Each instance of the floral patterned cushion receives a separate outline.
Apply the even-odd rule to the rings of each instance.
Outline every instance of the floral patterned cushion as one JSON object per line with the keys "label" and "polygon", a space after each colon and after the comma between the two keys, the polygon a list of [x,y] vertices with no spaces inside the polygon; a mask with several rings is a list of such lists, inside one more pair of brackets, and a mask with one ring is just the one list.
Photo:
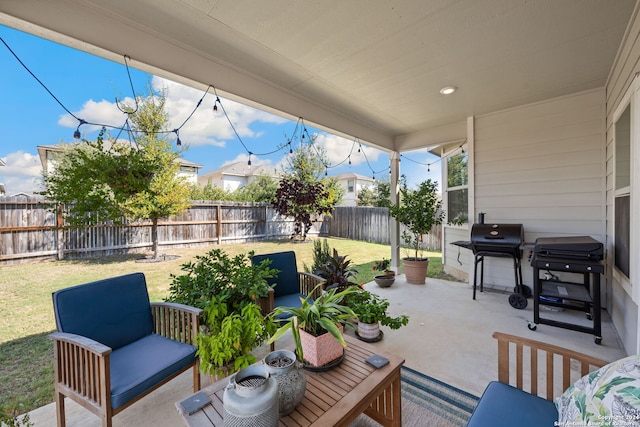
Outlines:
{"label": "floral patterned cushion", "polygon": [[559,415],[559,421],[557,425],[564,426],[574,425],[585,426],[589,425],[619,427],[640,426],[640,355],[634,355],[611,363],[583,377],[565,391],[556,401],[556,405]]}

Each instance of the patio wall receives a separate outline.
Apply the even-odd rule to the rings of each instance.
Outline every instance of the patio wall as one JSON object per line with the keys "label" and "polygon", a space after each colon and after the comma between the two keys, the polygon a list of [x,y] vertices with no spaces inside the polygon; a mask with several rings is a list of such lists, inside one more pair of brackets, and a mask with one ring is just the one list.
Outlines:
{"label": "patio wall", "polygon": [[[607,110],[606,114],[607,132],[606,145],[607,149],[606,168],[607,245],[608,252],[612,252],[614,240],[614,219],[613,204],[614,166],[613,162],[614,146],[614,136],[613,132],[614,114],[632,83],[636,74],[640,72],[640,19],[638,15],[638,4],[635,10],[613,66],[606,87]],[[627,281],[617,273],[611,262],[607,263],[607,276],[613,278],[611,288],[612,297],[608,307],[615,326],[628,353],[640,353],[640,272],[638,266],[638,252],[640,237],[637,226],[632,225],[631,244],[631,280]],[[637,102],[632,127],[636,126],[632,140],[634,145],[631,150],[633,176],[631,190],[632,211],[631,224],[638,223],[639,194],[633,183],[638,183],[640,179],[639,161],[640,141],[638,137],[639,131],[637,127],[639,106]]]}
{"label": "patio wall", "polygon": [[[484,212],[486,223],[520,223],[524,226],[526,242],[534,242],[538,237],[553,236],[589,235],[600,241],[605,242],[604,171],[604,126],[605,97],[603,88],[565,96],[481,116],[474,117],[473,160],[469,165],[474,184],[470,218],[476,218],[478,212]],[[449,245],[454,240],[469,240],[469,230],[445,228],[445,240],[447,244],[445,260],[448,272],[454,269],[469,273],[469,281],[473,280],[473,256],[469,250],[462,249],[458,263],[458,249]],[[489,258],[485,260],[485,284],[514,287],[513,264],[510,258]],[[523,259],[523,282],[530,287],[533,282],[533,273],[526,253]]]}

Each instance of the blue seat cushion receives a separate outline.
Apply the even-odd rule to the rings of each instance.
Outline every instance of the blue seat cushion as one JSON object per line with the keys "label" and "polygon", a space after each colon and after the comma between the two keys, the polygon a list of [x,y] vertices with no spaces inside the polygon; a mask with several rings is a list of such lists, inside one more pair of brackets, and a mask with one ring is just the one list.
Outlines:
{"label": "blue seat cushion", "polygon": [[152,388],[160,382],[174,374],[189,366],[196,360],[196,348],[191,345],[172,340],[156,334],[151,334],[119,349],[111,353],[111,405],[113,409],[120,407],[139,395]]}
{"label": "blue seat cushion", "polygon": [[90,338],[115,350],[152,333],[153,329],[153,319],[144,275],[140,273],[134,273],[58,290],[53,293],[53,305],[58,331],[75,334]]}
{"label": "blue seat cushion", "polygon": [[485,390],[466,427],[553,427],[558,420],[558,413],[554,403],[506,384],[495,381],[489,384]]}
{"label": "blue seat cushion", "polygon": [[[257,265],[265,259],[270,259],[271,263],[269,267],[279,271],[275,277],[267,279],[268,284],[274,288],[274,297],[279,297],[293,294],[298,295],[300,291],[300,287],[296,259],[294,251],[286,251],[284,252],[256,255],[252,257],[252,264]],[[280,305],[276,303],[276,306]]]}

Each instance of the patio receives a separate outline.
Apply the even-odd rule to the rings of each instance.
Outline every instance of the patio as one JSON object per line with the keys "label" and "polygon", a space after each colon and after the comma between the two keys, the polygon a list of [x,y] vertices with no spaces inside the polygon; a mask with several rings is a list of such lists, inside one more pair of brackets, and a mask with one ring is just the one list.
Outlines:
{"label": "patio", "polygon": [[[497,345],[491,334],[496,331],[524,336],[569,348],[607,360],[615,360],[626,355],[607,312],[602,312],[603,345],[596,345],[591,335],[539,324],[537,331],[533,332],[527,328],[527,323],[533,319],[532,303],[525,310],[514,310],[507,301],[508,294],[501,289],[485,290],[473,302],[471,286],[467,283],[447,281],[429,278],[426,285],[411,285],[406,283],[403,276],[399,276],[391,288],[380,288],[374,283],[367,284],[366,288],[390,299],[393,315],[405,313],[410,316],[410,324],[396,331],[387,331],[383,340],[373,344],[405,358],[405,365],[471,393],[480,396],[488,382],[497,379]],[[182,421],[175,408],[174,403],[192,394],[190,372],[187,372],[135,404],[114,418],[114,426],[144,425],[165,426],[182,426]],[[67,399],[67,426],[100,426],[99,419]],[[49,426],[55,423],[55,407],[53,403],[31,411],[30,416],[35,426]],[[263,346],[255,352],[259,358],[268,352],[268,346]],[[287,342],[277,343],[277,349],[286,346]],[[556,313],[561,316],[574,316],[569,313]]]}

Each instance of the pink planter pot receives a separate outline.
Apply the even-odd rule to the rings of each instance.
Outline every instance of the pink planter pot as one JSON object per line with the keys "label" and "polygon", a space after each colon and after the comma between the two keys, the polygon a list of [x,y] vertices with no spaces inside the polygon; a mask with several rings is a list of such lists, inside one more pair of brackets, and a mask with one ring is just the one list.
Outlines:
{"label": "pink planter pot", "polygon": [[[324,366],[335,360],[340,358],[343,354],[344,348],[341,343],[334,338],[330,333],[326,333],[317,337],[310,334],[301,329],[300,332],[300,337],[303,350],[303,354],[305,362],[314,367],[319,367]],[[343,327],[341,326],[338,328],[343,332]]]}

